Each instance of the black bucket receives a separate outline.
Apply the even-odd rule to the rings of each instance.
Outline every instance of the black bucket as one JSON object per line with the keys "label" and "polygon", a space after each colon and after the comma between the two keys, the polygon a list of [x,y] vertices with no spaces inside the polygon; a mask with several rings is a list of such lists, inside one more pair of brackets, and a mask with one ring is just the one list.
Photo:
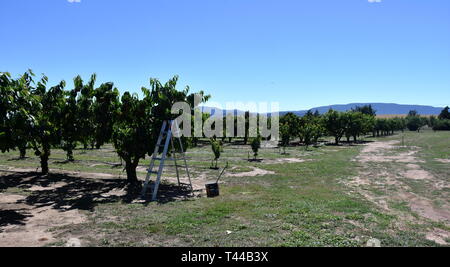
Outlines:
{"label": "black bucket", "polygon": [[219,184],[217,183],[208,183],[207,185],[206,183],[206,187],[207,197],[210,198],[211,198],[219,196]]}

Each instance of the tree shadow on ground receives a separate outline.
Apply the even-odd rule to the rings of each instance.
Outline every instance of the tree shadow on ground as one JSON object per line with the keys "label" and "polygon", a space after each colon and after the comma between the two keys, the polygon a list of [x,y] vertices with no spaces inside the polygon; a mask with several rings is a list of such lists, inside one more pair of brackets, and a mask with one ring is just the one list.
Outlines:
{"label": "tree shadow on ground", "polygon": [[75,159],[71,161],[66,159],[56,158],[50,158],[51,161],[52,159],[52,163],[61,165],[72,164],[80,164],[85,163],[98,164],[110,166],[113,168],[122,167],[123,165],[122,163],[118,162],[112,162],[114,163],[98,160],[89,160],[85,159],[81,160],[79,159]]}
{"label": "tree shadow on ground", "polygon": [[30,159],[29,157],[22,158],[18,157],[13,157],[15,158],[11,158],[6,161],[10,161],[8,162],[16,161],[24,161]]}
{"label": "tree shadow on ground", "polygon": [[[195,196],[194,192],[192,192],[189,185],[183,184],[179,186],[171,184],[160,184],[158,192],[158,197],[157,202],[160,204],[165,204],[171,202],[175,200],[182,201],[187,201],[192,200]],[[148,204],[151,200],[151,195],[153,187],[153,183],[149,188],[144,200]]]}
{"label": "tree shadow on ground", "polygon": [[[141,198],[141,186],[129,186],[125,180],[121,179],[91,179],[76,177],[64,174],[51,174],[44,176],[35,172],[24,172],[22,173],[1,171],[7,174],[0,177],[0,192],[7,190],[9,188],[18,188],[27,193],[25,197],[13,204],[24,204],[29,205],[35,208],[49,207],[61,211],[67,211],[76,209],[81,210],[92,211],[97,205],[102,204],[121,202],[130,203]],[[190,190],[169,184],[161,184],[158,193],[158,203],[166,203],[193,197]],[[7,208],[0,213],[0,227],[9,224],[23,224],[28,215],[22,210],[15,210]]]}
{"label": "tree shadow on ground", "polygon": [[78,162],[74,160],[73,161],[65,160],[61,160],[59,161],[55,161],[54,164],[62,165],[73,164]]}
{"label": "tree shadow on ground", "polygon": [[0,234],[2,231],[1,227],[3,227],[9,225],[25,225],[25,221],[28,217],[32,217],[31,216],[26,210],[20,209],[16,209],[18,210],[0,210]]}
{"label": "tree shadow on ground", "polygon": [[371,140],[370,141],[366,140],[359,140],[355,142],[353,141],[340,141],[339,144],[334,143],[336,142],[331,142],[325,143],[325,146],[333,146],[337,147],[350,146],[364,145],[366,144],[376,142]]}

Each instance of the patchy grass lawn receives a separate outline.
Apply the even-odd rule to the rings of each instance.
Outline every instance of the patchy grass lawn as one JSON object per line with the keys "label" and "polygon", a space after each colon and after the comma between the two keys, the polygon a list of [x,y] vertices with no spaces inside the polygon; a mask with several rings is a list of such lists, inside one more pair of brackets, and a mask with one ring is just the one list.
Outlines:
{"label": "patchy grass lawn", "polygon": [[[365,145],[345,146],[323,146],[319,148],[289,147],[286,155],[281,155],[278,148],[262,149],[259,156],[263,162],[247,162],[250,146],[226,145],[220,161],[222,168],[227,160],[232,168],[223,178],[220,190],[222,196],[212,199],[200,197],[154,203],[137,203],[109,193],[123,188],[124,174],[118,158],[110,146],[97,150],[75,150],[75,163],[66,163],[64,151],[53,149],[50,167],[53,172],[61,171],[78,172],[80,177],[85,173],[111,174],[107,180],[96,177],[85,179],[68,174],[51,174],[51,185],[66,183],[48,191],[35,190],[36,183],[46,188],[45,177],[35,178],[36,174],[16,176],[14,169],[34,170],[40,165],[38,159],[33,157],[17,161],[17,151],[0,155],[0,200],[8,195],[20,195],[23,203],[32,206],[46,205],[63,212],[73,209],[79,210],[86,219],[79,223],[73,224],[52,225],[50,232],[53,237],[41,245],[63,246],[69,238],[79,238],[84,246],[364,246],[370,238],[380,239],[383,246],[434,246],[438,244],[426,238],[427,228],[438,228],[444,231],[448,230],[448,224],[436,222],[417,223],[413,220],[398,224],[403,214],[384,210],[345,183],[349,178],[360,175],[361,163],[355,160]],[[450,177],[449,164],[444,164],[434,159],[450,159],[449,148],[450,133],[434,133],[429,131],[422,133],[405,133],[405,144],[419,147],[421,152],[415,155],[423,161],[420,166],[437,177],[449,181]],[[189,151],[188,158],[194,182],[197,178],[199,183],[216,178],[219,171],[209,169],[212,157],[211,148],[207,145]],[[389,205],[403,213],[413,214],[407,202],[392,200]],[[250,173],[255,169],[267,171],[265,175],[235,176],[240,173]],[[9,224],[5,221],[0,228],[20,229],[21,224]],[[383,141],[396,140],[401,142],[401,135],[377,139]],[[16,209],[12,204],[4,204],[0,201],[0,208]],[[375,193],[383,196],[393,192],[382,189]],[[443,193],[438,192],[437,202],[442,201]],[[140,163],[143,169],[148,163],[148,159]],[[174,170],[168,170],[167,176],[174,176]],[[143,178],[145,171],[138,174]],[[27,223],[25,217],[20,223]],[[375,192],[378,188],[369,188]],[[394,171],[397,166],[390,166]],[[0,231],[0,237],[5,234]]]}

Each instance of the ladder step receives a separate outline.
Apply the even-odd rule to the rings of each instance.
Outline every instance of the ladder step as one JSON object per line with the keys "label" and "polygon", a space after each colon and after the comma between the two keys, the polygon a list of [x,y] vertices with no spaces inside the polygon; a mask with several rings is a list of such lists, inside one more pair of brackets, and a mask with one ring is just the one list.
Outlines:
{"label": "ladder step", "polygon": [[154,170],[147,169],[147,172],[153,174],[158,174],[158,172],[156,171],[152,171]]}
{"label": "ladder step", "polygon": [[[172,133],[171,131],[172,135],[177,135],[181,133],[182,132],[173,132],[172,130]],[[167,135],[169,132],[168,131],[164,131],[163,134],[163,135]]]}
{"label": "ladder step", "polygon": [[164,144],[160,144],[158,145],[157,143],[156,147],[164,147],[166,145]]}
{"label": "ladder step", "polygon": [[[163,159],[159,157],[154,157],[153,160],[155,160],[162,161]],[[166,158],[164,160],[169,161],[173,161],[176,159],[170,158]]]}

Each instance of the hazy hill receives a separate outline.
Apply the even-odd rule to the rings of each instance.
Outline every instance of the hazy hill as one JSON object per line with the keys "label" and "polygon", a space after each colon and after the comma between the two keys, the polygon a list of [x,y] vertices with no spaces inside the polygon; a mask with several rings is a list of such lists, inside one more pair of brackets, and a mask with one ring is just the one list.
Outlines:
{"label": "hazy hill", "polygon": [[[397,115],[407,114],[411,110],[416,110],[419,114],[424,115],[439,115],[443,108],[444,107],[436,107],[420,105],[407,105],[388,103],[351,103],[353,104],[338,105],[334,105],[318,107],[311,109],[313,112],[318,111],[322,114],[327,112],[330,109],[341,111],[347,111],[358,106],[371,105],[377,111],[377,115],[382,115],[399,114]],[[290,111],[298,115],[302,116],[309,110],[302,110],[298,111]],[[283,112],[284,115],[287,112]]]}
{"label": "hazy hill", "polygon": [[[390,103],[351,103],[351,104],[323,106],[310,109],[313,112],[318,111],[322,114],[327,112],[330,109],[341,111],[347,111],[358,106],[371,105],[376,111],[378,115],[406,115],[409,111],[414,110],[418,111],[419,114],[424,115],[439,115],[443,108],[444,107],[437,107],[421,105],[406,105]],[[203,112],[208,113],[216,114],[222,111],[224,115],[228,111],[204,106],[202,108]],[[281,115],[291,112],[297,115],[302,116],[306,114],[308,110],[299,110],[297,111],[288,111],[280,112]],[[245,111],[235,110],[234,113],[240,115],[245,114]]]}

